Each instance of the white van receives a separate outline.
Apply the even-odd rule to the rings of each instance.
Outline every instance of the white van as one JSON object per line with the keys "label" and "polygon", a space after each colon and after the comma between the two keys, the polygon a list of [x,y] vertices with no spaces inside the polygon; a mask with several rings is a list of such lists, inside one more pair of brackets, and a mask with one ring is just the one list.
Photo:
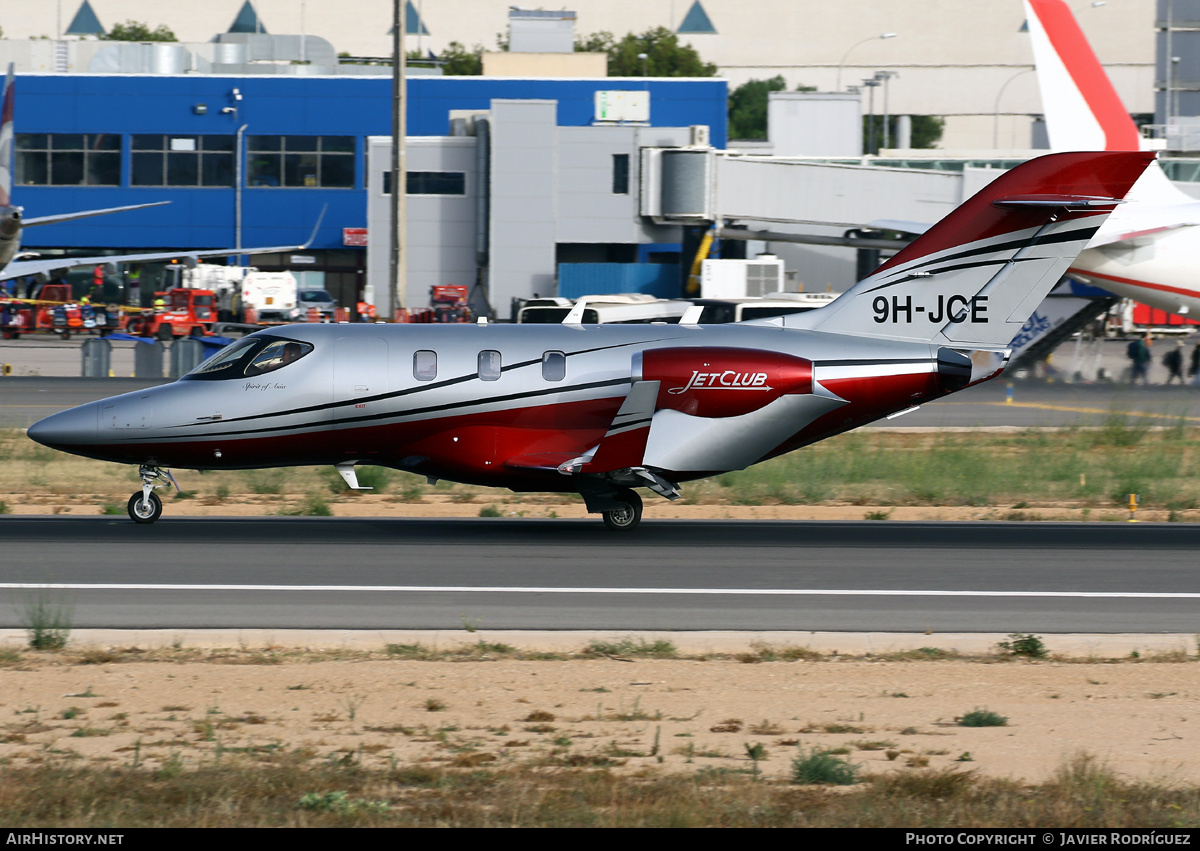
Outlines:
{"label": "white van", "polygon": [[[690,301],[658,299],[649,294],[624,294],[585,296],[579,300],[587,302],[583,311],[582,324],[647,324],[658,322],[676,324],[691,305]],[[528,300],[518,312],[516,322],[526,324],[559,324],[569,314],[576,302],[563,298],[540,298]]]}
{"label": "white van", "polygon": [[697,298],[689,300],[694,304],[702,306],[703,311],[697,324],[721,324],[801,313],[822,307],[832,302],[839,295],[835,293],[795,293],[775,292],[759,298]]}

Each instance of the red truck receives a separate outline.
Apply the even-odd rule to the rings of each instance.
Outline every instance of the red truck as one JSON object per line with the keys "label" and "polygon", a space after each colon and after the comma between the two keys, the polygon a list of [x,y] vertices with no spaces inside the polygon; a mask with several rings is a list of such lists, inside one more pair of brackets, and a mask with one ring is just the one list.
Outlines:
{"label": "red truck", "polygon": [[158,309],[150,308],[128,317],[125,327],[125,332],[133,335],[168,340],[184,336],[201,336],[211,333],[211,326],[217,320],[216,293],[210,290],[183,288],[175,288],[162,292],[155,292],[155,298],[164,300],[164,306]]}

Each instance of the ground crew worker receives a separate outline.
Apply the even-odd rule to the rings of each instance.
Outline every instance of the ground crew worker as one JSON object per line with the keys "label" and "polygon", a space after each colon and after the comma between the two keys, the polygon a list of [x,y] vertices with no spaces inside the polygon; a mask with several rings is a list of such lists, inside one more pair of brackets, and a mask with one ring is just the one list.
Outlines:
{"label": "ground crew worker", "polygon": [[160,297],[154,299],[153,306],[155,310],[165,310],[165,300]]}

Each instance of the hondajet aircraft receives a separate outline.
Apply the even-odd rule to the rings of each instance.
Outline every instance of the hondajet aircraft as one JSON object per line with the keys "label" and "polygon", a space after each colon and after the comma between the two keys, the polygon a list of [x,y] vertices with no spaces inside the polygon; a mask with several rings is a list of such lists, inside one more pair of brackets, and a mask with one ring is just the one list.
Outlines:
{"label": "hondajet aircraft", "polygon": [[139,465],[143,484],[127,505],[133,521],[151,524],[163,511],[155,489],[175,484],[169,468],[232,469],[331,464],[356,488],[355,464],[382,465],[441,479],[528,491],[578,492],[611,529],[632,529],[641,517],[640,486],[670,499],[679,496],[679,483],[742,468],[984,381],[1004,369],[1009,342],[1153,158],[1153,153],[1053,153],[1007,172],[828,306],[801,314],[722,325],[584,325],[577,310],[560,325],[305,324],[258,331],[233,344],[172,384],[98,401],[50,416],[28,429],[29,437],[46,446],[89,457]]}

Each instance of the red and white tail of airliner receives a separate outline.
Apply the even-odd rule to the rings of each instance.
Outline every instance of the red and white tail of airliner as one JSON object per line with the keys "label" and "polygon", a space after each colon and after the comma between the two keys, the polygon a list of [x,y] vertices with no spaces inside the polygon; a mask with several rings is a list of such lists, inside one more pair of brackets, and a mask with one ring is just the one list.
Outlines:
{"label": "red and white tail of airliner", "polygon": [[[1069,270],[1115,293],[1172,313],[1200,317],[1200,281],[1195,272],[1200,263],[1200,202],[1175,187],[1156,163],[1147,170],[1128,195],[1127,202],[1111,215]],[[1146,145],[1064,0],[1024,0],[1051,147],[1054,151],[1147,150]]]}

